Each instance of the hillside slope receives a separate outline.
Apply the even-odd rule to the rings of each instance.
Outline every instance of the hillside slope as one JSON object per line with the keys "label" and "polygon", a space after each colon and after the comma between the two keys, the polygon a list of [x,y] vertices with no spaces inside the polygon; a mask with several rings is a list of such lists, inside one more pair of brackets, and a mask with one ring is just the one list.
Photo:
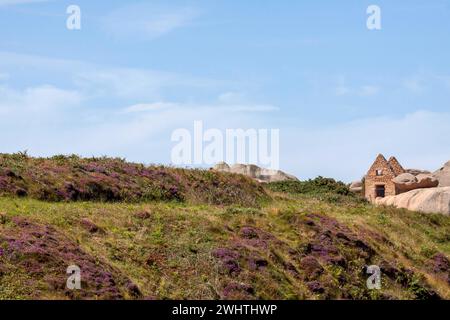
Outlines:
{"label": "hillside slope", "polygon": [[[35,181],[30,180],[52,160],[27,159],[27,170],[13,171],[27,195],[13,195],[9,179],[4,197],[0,197],[0,299],[299,299],[450,299],[450,217],[436,214],[421,214],[399,209],[375,207],[349,195],[341,188],[333,195],[333,183],[322,178],[307,184],[323,188],[320,192],[303,184],[294,189],[268,186],[267,190],[241,177],[223,176],[218,178],[243,182],[239,199],[253,199],[248,204],[232,205],[229,196],[215,198],[215,188],[207,189],[210,196],[198,195],[194,198],[141,200],[131,197],[132,201],[70,201],[64,198],[57,201],[37,201]],[[366,285],[367,266],[376,264],[382,268],[381,290],[369,290]],[[68,265],[77,265],[81,268],[82,290],[70,290],[66,288]],[[199,171],[180,170],[194,184],[207,173]],[[52,178],[45,186],[61,180],[56,166],[51,168]],[[76,180],[61,169],[66,177]],[[192,194],[185,190],[184,195]]]}
{"label": "hillside slope", "polygon": [[105,201],[109,202],[170,201],[178,201],[192,203],[225,204],[234,204],[256,206],[263,200],[268,198],[262,187],[251,179],[241,175],[223,173],[207,170],[190,170],[160,166],[145,166],[141,164],[129,163],[122,159],[112,158],[81,158],[75,155],[69,156],[57,156],[50,158],[32,158],[23,153],[9,155],[0,153],[0,195],[13,195],[47,201]]}

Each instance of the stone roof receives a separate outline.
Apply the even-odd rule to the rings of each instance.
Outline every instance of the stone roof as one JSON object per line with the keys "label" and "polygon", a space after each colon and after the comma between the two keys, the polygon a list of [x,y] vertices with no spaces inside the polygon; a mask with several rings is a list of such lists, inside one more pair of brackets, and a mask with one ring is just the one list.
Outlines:
{"label": "stone roof", "polygon": [[367,176],[371,176],[376,175],[375,171],[380,169],[387,170],[387,172],[382,173],[385,175],[390,175],[394,177],[395,177],[403,173],[405,173],[405,170],[394,156],[390,157],[387,161],[383,154],[378,154],[378,155],[374,162],[370,168],[367,174]]}

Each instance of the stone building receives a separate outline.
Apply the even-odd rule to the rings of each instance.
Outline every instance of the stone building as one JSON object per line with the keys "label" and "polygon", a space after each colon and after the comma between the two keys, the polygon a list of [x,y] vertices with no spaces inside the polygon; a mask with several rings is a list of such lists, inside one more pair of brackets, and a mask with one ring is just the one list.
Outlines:
{"label": "stone building", "polygon": [[365,197],[370,201],[374,201],[378,197],[394,196],[400,193],[393,180],[396,177],[406,172],[396,158],[392,157],[388,160],[381,154],[379,154],[370,168],[365,177],[364,189],[365,191]]}

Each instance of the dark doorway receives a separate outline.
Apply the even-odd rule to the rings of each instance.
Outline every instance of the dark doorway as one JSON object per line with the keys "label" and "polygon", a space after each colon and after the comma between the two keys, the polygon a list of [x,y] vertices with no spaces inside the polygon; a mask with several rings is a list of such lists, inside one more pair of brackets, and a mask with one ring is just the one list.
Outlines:
{"label": "dark doorway", "polygon": [[375,191],[376,197],[380,197],[384,198],[385,196],[385,186],[383,185],[378,185],[375,187]]}

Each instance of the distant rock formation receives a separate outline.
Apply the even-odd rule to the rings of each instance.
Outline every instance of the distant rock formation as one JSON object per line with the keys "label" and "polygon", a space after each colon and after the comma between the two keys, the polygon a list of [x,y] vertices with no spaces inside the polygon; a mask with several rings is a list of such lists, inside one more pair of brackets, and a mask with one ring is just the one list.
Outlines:
{"label": "distant rock formation", "polygon": [[398,194],[406,192],[417,189],[428,188],[433,188],[438,186],[439,182],[433,175],[421,173],[416,176],[410,173],[404,173],[399,175],[392,180],[394,183]]}
{"label": "distant rock formation", "polygon": [[427,213],[440,213],[450,215],[450,187],[434,187],[436,188],[418,189],[414,190],[394,196],[391,196],[383,198],[376,198],[375,203],[379,205],[391,205],[400,208]]}
{"label": "distant rock formation", "polygon": [[265,183],[281,181],[291,180],[298,181],[296,177],[279,170],[273,170],[259,167],[255,165],[239,164],[235,164],[230,167],[227,163],[222,162],[215,165],[212,169],[217,171],[233,173],[238,174],[242,174],[250,177],[260,182],[265,182]]}
{"label": "distant rock formation", "polygon": [[450,187],[450,161],[448,161],[442,168],[433,173],[433,176],[437,179],[439,180],[439,187]]}
{"label": "distant rock formation", "polygon": [[426,170],[414,169],[405,169],[406,173],[409,173],[415,176],[419,175],[420,174],[431,174],[431,172]]}
{"label": "distant rock formation", "polygon": [[351,192],[358,193],[362,192],[363,186],[363,182],[361,181],[355,181],[350,184],[349,188]]}

